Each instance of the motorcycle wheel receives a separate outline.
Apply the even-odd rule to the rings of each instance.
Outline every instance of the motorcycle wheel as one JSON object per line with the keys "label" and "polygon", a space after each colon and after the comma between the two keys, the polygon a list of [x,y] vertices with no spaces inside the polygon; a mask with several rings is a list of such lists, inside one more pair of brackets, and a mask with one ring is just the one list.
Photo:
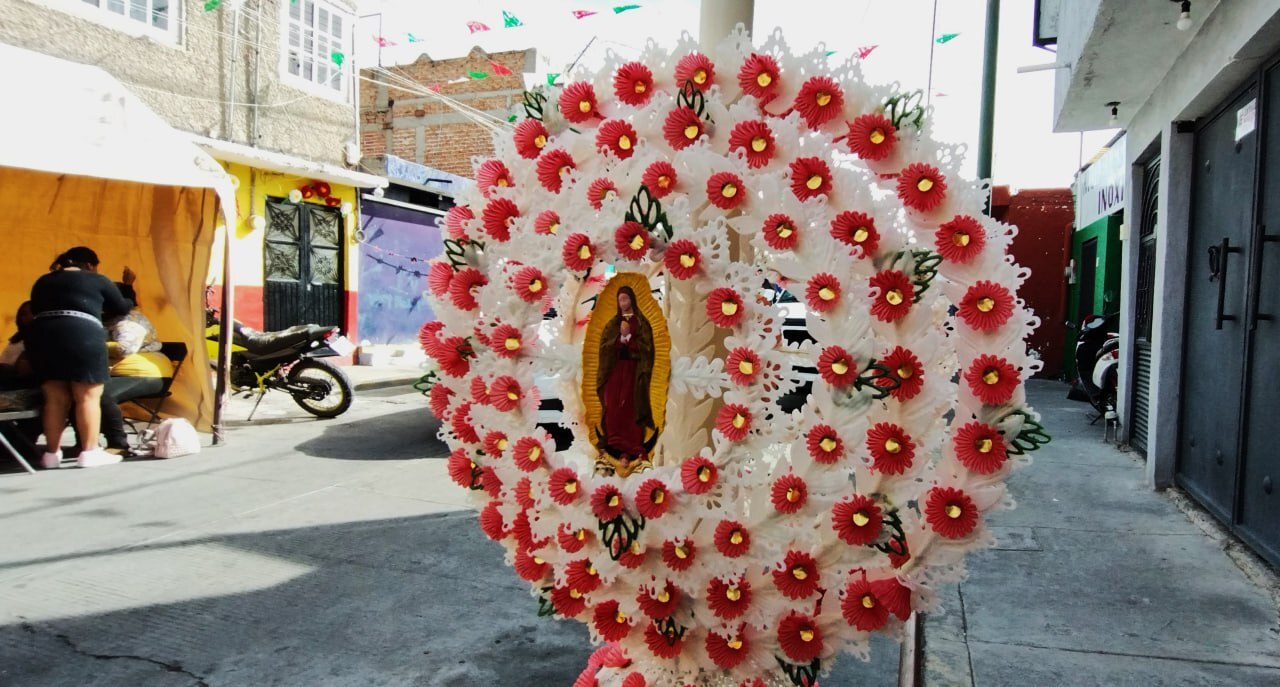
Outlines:
{"label": "motorcycle wheel", "polygon": [[329,362],[317,359],[305,359],[292,367],[288,374],[288,382],[291,387],[304,386],[309,388],[310,392],[300,390],[291,392],[294,400],[302,409],[318,417],[325,418],[337,417],[349,409],[353,399],[353,391],[349,379],[341,369]]}

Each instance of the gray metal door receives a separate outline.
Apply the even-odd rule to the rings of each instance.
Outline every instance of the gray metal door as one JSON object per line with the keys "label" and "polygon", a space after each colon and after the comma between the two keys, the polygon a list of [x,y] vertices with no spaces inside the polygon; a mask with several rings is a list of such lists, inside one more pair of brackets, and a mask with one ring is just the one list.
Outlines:
{"label": "gray metal door", "polygon": [[1148,443],[1150,408],[1150,393],[1152,385],[1152,337],[1153,329],[1157,238],[1160,165],[1160,157],[1156,156],[1143,165],[1142,196],[1142,214],[1140,218],[1137,279],[1134,309],[1135,313],[1133,360],[1133,389],[1131,403],[1129,445],[1146,456]]}
{"label": "gray metal door", "polygon": [[300,324],[339,326],[343,325],[343,242],[342,217],[338,209],[309,203],[290,203],[287,199],[269,198],[266,203],[268,221],[264,240],[264,329],[272,331]]}
{"label": "gray metal door", "polygon": [[1254,136],[1237,141],[1236,113],[1258,94],[1254,85],[1202,125],[1196,133],[1192,187],[1192,217],[1189,241],[1186,305],[1186,323],[1181,402],[1181,428],[1176,476],[1178,483],[1225,523],[1233,523],[1241,456],[1240,435],[1246,332],[1245,313],[1253,219],[1252,191],[1256,178]]}

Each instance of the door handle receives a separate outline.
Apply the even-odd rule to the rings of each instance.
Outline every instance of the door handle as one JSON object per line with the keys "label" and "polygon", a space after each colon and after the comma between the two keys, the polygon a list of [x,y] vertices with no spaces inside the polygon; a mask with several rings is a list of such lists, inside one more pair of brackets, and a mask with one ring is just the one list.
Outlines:
{"label": "door handle", "polygon": [[1224,237],[1220,246],[1213,246],[1209,248],[1210,271],[1211,269],[1210,280],[1218,280],[1217,305],[1215,319],[1215,330],[1221,330],[1224,321],[1237,321],[1237,316],[1224,314],[1224,306],[1230,254],[1242,253],[1241,247],[1231,247],[1229,237]]}
{"label": "door handle", "polygon": [[1252,269],[1252,280],[1250,297],[1250,331],[1256,331],[1258,321],[1273,321],[1273,315],[1259,312],[1262,276],[1262,268],[1265,248],[1268,243],[1280,242],[1280,235],[1267,234],[1265,225],[1259,224],[1257,229]]}

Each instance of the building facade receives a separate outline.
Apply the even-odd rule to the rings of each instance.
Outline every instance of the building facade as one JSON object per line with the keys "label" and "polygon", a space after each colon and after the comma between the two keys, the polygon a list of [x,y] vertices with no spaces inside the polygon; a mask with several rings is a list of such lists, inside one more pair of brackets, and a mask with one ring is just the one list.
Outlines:
{"label": "building facade", "polygon": [[1119,395],[1120,437],[1146,456],[1151,485],[1181,487],[1244,541],[1275,564],[1280,561],[1280,454],[1269,443],[1270,424],[1280,405],[1280,282],[1280,181],[1280,6],[1273,0],[1195,0],[1187,17],[1179,17],[1183,3],[1082,0],[1042,5],[1057,13],[1039,26],[1056,25],[1057,63],[1055,129],[1072,131],[1122,126],[1126,129],[1120,293],[1122,347]]}
{"label": "building facade", "polygon": [[[68,60],[94,64],[111,73],[175,128],[187,133],[221,163],[238,185],[238,225],[222,232],[231,239],[230,273],[236,288],[236,317],[250,326],[274,328],[306,322],[339,325],[355,336],[356,261],[349,257],[358,221],[357,189],[385,185],[385,179],[359,171],[357,103],[359,82],[355,75],[354,36],[357,23],[355,0],[228,0],[210,5],[200,0],[0,0],[0,41]],[[219,289],[222,275],[219,259],[210,277]]]}

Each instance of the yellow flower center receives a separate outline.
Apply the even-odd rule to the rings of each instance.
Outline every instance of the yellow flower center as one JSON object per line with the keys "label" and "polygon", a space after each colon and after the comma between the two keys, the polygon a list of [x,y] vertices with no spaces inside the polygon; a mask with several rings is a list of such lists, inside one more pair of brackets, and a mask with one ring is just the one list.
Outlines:
{"label": "yellow flower center", "polygon": [[688,124],[684,130],[684,134],[687,138],[691,140],[697,137],[699,133],[699,127],[695,124]]}
{"label": "yellow flower center", "polygon": [[821,439],[819,443],[820,448],[825,452],[831,452],[838,446],[837,441],[833,438],[828,436]]}
{"label": "yellow flower center", "polygon": [[680,264],[685,268],[689,268],[693,267],[696,263],[696,259],[693,255],[685,253],[681,255],[679,259]]}
{"label": "yellow flower center", "polygon": [[583,99],[578,104],[578,108],[581,113],[589,113],[591,110],[591,104],[589,100]]}
{"label": "yellow flower center", "polygon": [[588,259],[592,256],[590,245],[584,244],[580,246],[577,252],[579,259]]}
{"label": "yellow flower center", "polygon": [[800,491],[795,487],[789,487],[786,493],[786,500],[791,503],[794,503],[798,501],[800,497]]}
{"label": "yellow flower center", "polygon": [[541,452],[541,448],[537,446],[534,446],[528,450],[528,458],[530,462],[535,462],[540,459]]}
{"label": "yellow flower center", "polygon": [[982,378],[985,383],[989,385],[996,385],[1000,380],[1000,376],[998,371],[994,369],[990,369],[985,371]]}
{"label": "yellow flower center", "polygon": [[759,136],[752,138],[751,145],[752,150],[757,153],[762,152],[767,148],[768,142],[764,137]]}
{"label": "yellow flower center", "polygon": [[736,545],[740,545],[744,539],[742,533],[738,530],[734,530],[731,534],[729,538],[730,543]]}
{"label": "yellow flower center", "polygon": [[736,302],[729,300],[724,300],[721,305],[721,312],[726,316],[732,316],[736,314],[738,310],[738,305]]}
{"label": "yellow flower center", "polygon": [[953,244],[958,247],[963,247],[969,245],[970,241],[970,235],[966,232],[958,231],[952,235],[952,240]]}
{"label": "yellow flower center", "polygon": [[934,180],[924,177],[919,179],[916,185],[918,190],[921,192],[928,192],[934,187]]}
{"label": "yellow flower center", "polygon": [[903,365],[898,368],[897,371],[898,376],[903,379],[908,379],[914,376],[914,370],[911,366]]}
{"label": "yellow flower center", "polygon": [[707,74],[706,69],[701,69],[696,70],[693,76],[693,81],[698,84],[701,85],[705,83],[707,79]]}
{"label": "yellow flower center", "polygon": [[645,243],[644,237],[639,234],[634,235],[629,243],[630,248],[633,250],[639,250],[644,247]]}
{"label": "yellow flower center", "polygon": [[535,555],[532,559],[534,563],[538,565],[541,565],[546,562],[541,558]]}
{"label": "yellow flower center", "polygon": [[982,438],[976,442],[975,447],[980,453],[989,453],[993,450],[994,442],[989,438]]}
{"label": "yellow flower center", "polygon": [[868,137],[871,143],[878,145],[882,143],[886,140],[886,133],[880,128],[875,128],[870,132]]}
{"label": "yellow flower center", "polygon": [[666,189],[670,186],[671,180],[668,175],[660,175],[658,178],[658,183],[659,187]]}
{"label": "yellow flower center", "polygon": [[885,295],[885,300],[892,305],[896,306],[902,303],[904,299],[902,292],[897,289],[890,289]]}
{"label": "yellow flower center", "polygon": [[949,504],[945,509],[946,515],[952,519],[956,519],[960,517],[962,513],[962,509],[958,506],[954,504]]}
{"label": "yellow flower center", "polygon": [[982,312],[989,312],[994,309],[995,305],[994,299],[987,297],[981,297],[976,303],[976,307]]}
{"label": "yellow flower center", "polygon": [[760,72],[756,78],[756,83],[761,87],[768,87],[772,83],[773,77],[767,72]]}
{"label": "yellow flower center", "polygon": [[857,243],[861,243],[867,240],[870,235],[869,231],[864,227],[858,227],[854,232],[852,238]]}
{"label": "yellow flower center", "polygon": [[552,222],[548,227],[548,231],[553,235],[558,234],[558,229],[560,225],[559,222]]}
{"label": "yellow flower center", "polygon": [[858,527],[866,526],[870,521],[870,517],[862,511],[856,511],[852,516],[852,522]]}
{"label": "yellow flower center", "polygon": [[585,528],[581,528],[575,532],[575,538],[580,541],[585,541],[587,535],[587,531]]}
{"label": "yellow flower center", "polygon": [[569,595],[574,599],[578,599],[582,597],[582,593],[575,588],[570,590]]}
{"label": "yellow flower center", "polygon": [[619,137],[617,144],[620,149],[625,150],[629,150],[632,145],[630,138],[625,135]]}
{"label": "yellow flower center", "polygon": [[900,442],[894,438],[887,438],[884,443],[884,447],[887,452],[891,454],[898,454],[902,449]]}
{"label": "yellow flower center", "polygon": [[559,176],[563,177],[567,175],[573,168],[569,165],[564,165],[559,168],[558,172]]}
{"label": "yellow flower center", "polygon": [[633,92],[637,94],[641,94],[646,92],[647,88],[646,84],[642,81],[636,81],[633,86]]}
{"label": "yellow flower center", "polygon": [[832,98],[831,94],[824,92],[818,92],[816,96],[816,102],[818,106],[824,107],[829,104]]}
{"label": "yellow flower center", "polygon": [[736,186],[732,183],[728,183],[721,187],[721,193],[723,197],[728,198],[732,198],[736,196],[738,190]]}
{"label": "yellow flower center", "polygon": [[807,571],[801,567],[793,568],[791,572],[793,577],[798,580],[803,580],[807,579],[808,575]]}
{"label": "yellow flower center", "polygon": [[750,375],[754,374],[754,366],[752,361],[743,359],[745,360],[740,361],[738,365],[739,372],[744,375]]}
{"label": "yellow flower center", "polygon": [[849,371],[849,364],[843,360],[837,360],[831,363],[831,370],[838,375],[842,375]]}
{"label": "yellow flower center", "polygon": [[547,136],[539,134],[541,135],[536,136],[533,141],[536,147],[540,149],[544,147],[547,141]]}
{"label": "yellow flower center", "polygon": [[584,570],[588,575],[592,576],[596,575],[596,571],[593,565],[592,566],[589,562]]}
{"label": "yellow flower center", "polygon": [[631,553],[638,555],[642,552],[642,548],[639,541],[636,540],[631,543],[630,549]]}
{"label": "yellow flower center", "polygon": [[809,177],[806,182],[806,187],[811,190],[816,190],[822,185],[824,178],[820,175],[815,174]]}
{"label": "yellow flower center", "polygon": [[740,650],[744,644],[741,638],[735,637],[726,642],[726,646],[734,650]]}
{"label": "yellow flower center", "polygon": [[861,605],[867,609],[871,609],[875,607],[876,603],[874,597],[868,594],[861,597]]}
{"label": "yellow flower center", "polygon": [[654,491],[651,495],[651,502],[655,504],[662,504],[665,500],[665,491],[660,489]]}
{"label": "yellow flower center", "polygon": [[657,600],[662,603],[667,603],[670,599],[670,594],[664,589],[657,594],[656,597]]}
{"label": "yellow flower center", "polygon": [[811,642],[815,637],[815,632],[810,629],[804,629],[799,632],[800,639],[805,642]]}
{"label": "yellow flower center", "polygon": [[674,553],[677,558],[682,560],[687,558],[688,552],[685,546],[682,544],[674,547]]}
{"label": "yellow flower center", "polygon": [[533,293],[537,293],[541,291],[543,287],[543,282],[539,279],[534,279],[529,283],[528,288],[529,292]]}
{"label": "yellow flower center", "polygon": [[740,600],[741,596],[741,590],[736,586],[732,586],[727,589],[725,594],[726,598],[732,601],[736,601]]}
{"label": "yellow flower center", "polygon": [[501,177],[496,181],[496,185],[500,187],[505,187],[510,186],[509,180],[505,177]]}
{"label": "yellow flower center", "polygon": [[519,349],[521,345],[521,340],[516,337],[509,337],[505,339],[504,348],[509,351],[515,351]]}
{"label": "yellow flower center", "polygon": [[732,422],[732,426],[739,429],[743,427],[746,423],[746,419],[740,412],[734,415]]}
{"label": "yellow flower center", "polygon": [[508,447],[509,443],[508,438],[502,437],[497,442],[497,446],[500,451],[504,450]]}
{"label": "yellow flower center", "polygon": [[834,291],[829,287],[824,286],[820,289],[818,294],[821,299],[825,301],[830,301],[835,299],[836,295]]}
{"label": "yellow flower center", "polygon": [[789,238],[794,232],[793,227],[785,223],[783,223],[776,226],[776,234],[781,238]]}
{"label": "yellow flower center", "polygon": [[[519,396],[516,392],[512,391],[508,391],[507,396],[509,400],[518,400]],[[532,450],[531,455],[532,457]]]}
{"label": "yellow flower center", "polygon": [[577,492],[578,484],[576,480],[567,480],[564,486],[564,491],[569,494],[573,494]]}
{"label": "yellow flower center", "polygon": [[608,500],[607,504],[611,507],[617,507],[620,503],[620,496],[614,493]]}
{"label": "yellow flower center", "polygon": [[627,620],[626,614],[619,610],[615,615],[615,622],[619,624],[625,623]]}
{"label": "yellow flower center", "polygon": [[697,474],[699,481],[706,483],[710,481],[712,473],[711,468],[707,466],[704,466],[699,469]]}

